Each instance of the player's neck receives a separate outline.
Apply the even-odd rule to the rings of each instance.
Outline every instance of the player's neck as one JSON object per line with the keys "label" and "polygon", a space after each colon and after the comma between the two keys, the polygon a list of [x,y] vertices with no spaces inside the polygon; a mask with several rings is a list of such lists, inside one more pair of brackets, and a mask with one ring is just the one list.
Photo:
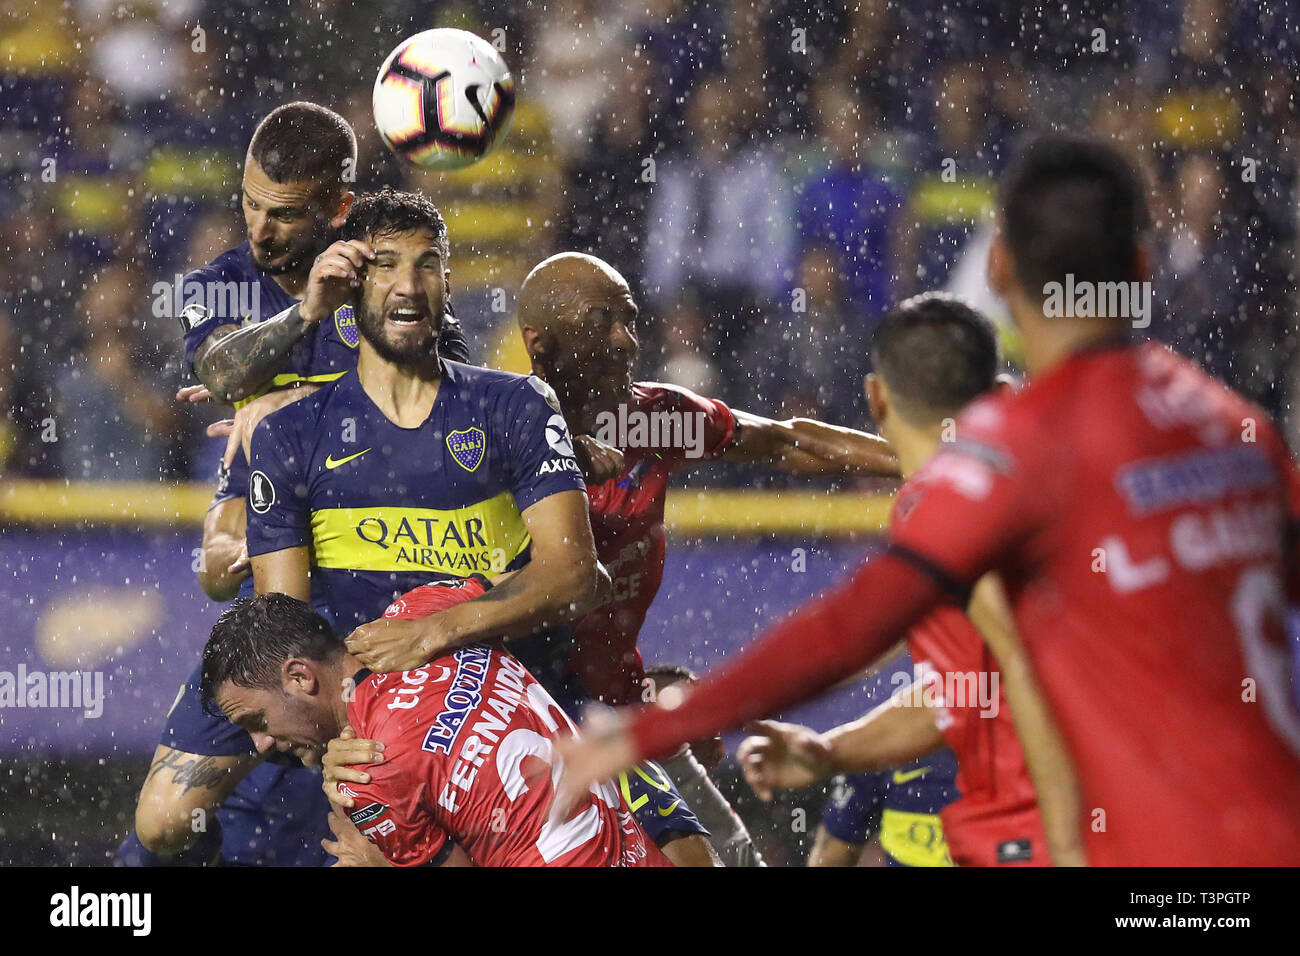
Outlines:
{"label": "player's neck", "polygon": [[332,671],[331,678],[333,686],[349,692],[331,694],[331,706],[332,714],[336,720],[336,725],[340,730],[348,724],[348,706],[354,695],[350,691],[354,689],[353,679],[364,668],[360,661],[348,653],[344,653]]}
{"label": "player's neck", "polygon": [[273,280],[286,294],[295,299],[303,299],[310,270],[300,271],[296,271],[270,276]]}
{"label": "player's neck", "polygon": [[598,416],[603,412],[616,408],[620,398],[593,391],[560,376],[550,374],[535,362],[532,366],[532,372],[552,387],[561,406],[561,411],[574,434],[589,434],[596,429]]}
{"label": "player's neck", "polygon": [[927,429],[901,424],[892,428],[889,437],[890,447],[898,457],[900,472],[906,481],[928,461],[940,448],[943,425],[939,423]]}
{"label": "player's neck", "polygon": [[364,339],[360,344],[357,368],[358,379],[365,393],[386,417],[399,427],[412,428],[419,427],[427,420],[435,402],[441,379],[441,367],[435,354],[424,360],[408,365],[392,363],[380,357]]}
{"label": "player's neck", "polygon": [[1018,326],[1023,334],[1025,367],[1031,378],[1043,375],[1078,353],[1102,344],[1124,338],[1128,330],[1125,320],[1108,317],[1045,317],[1041,309],[1021,296],[1010,304]]}

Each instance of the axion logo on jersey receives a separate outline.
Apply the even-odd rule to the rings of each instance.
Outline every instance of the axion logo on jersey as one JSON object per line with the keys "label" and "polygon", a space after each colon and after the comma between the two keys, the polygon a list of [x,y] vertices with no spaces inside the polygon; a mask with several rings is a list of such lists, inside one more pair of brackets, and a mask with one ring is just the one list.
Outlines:
{"label": "axion logo on jersey", "polygon": [[545,433],[548,444],[554,452],[571,458],[574,457],[574,450],[570,439],[566,421],[561,414],[554,414],[549,419],[545,428]]}
{"label": "axion logo on jersey", "polygon": [[249,481],[249,505],[256,514],[266,514],[275,503],[276,497],[274,487],[268,476],[259,469],[251,473]]}
{"label": "axion logo on jersey", "polygon": [[474,426],[468,429],[451,431],[447,436],[446,444],[454,460],[465,470],[472,472],[479,466],[485,455],[486,436],[482,429]]}
{"label": "axion logo on jersey", "polygon": [[491,649],[481,645],[473,645],[454,652],[457,664],[455,675],[443,702],[443,709],[435,718],[427,733],[422,746],[423,751],[449,754],[467,717],[477,709],[482,701],[482,687],[492,659]]}

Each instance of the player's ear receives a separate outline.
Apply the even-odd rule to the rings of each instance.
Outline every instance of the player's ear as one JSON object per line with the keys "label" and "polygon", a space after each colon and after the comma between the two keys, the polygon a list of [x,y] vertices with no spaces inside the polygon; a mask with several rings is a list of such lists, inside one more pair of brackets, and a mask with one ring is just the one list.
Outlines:
{"label": "player's ear", "polygon": [[286,692],[296,691],[310,695],[315,694],[319,686],[316,673],[307,660],[299,658],[288,658],[283,663],[281,668],[282,684]]}
{"label": "player's ear", "polygon": [[881,425],[889,413],[889,398],[887,384],[875,373],[869,373],[864,380],[864,391],[872,418],[877,426]]}
{"label": "player's ear", "polygon": [[449,268],[444,270],[444,295],[449,298],[451,294],[451,285],[450,281],[451,271]]}
{"label": "player's ear", "polygon": [[1152,259],[1147,242],[1139,242],[1134,252],[1133,263],[1134,274],[1133,281],[1143,282],[1149,280],[1153,274]]}
{"label": "player's ear", "polygon": [[1003,299],[1009,299],[1012,290],[1013,272],[1011,255],[1003,237],[1001,226],[996,229],[989,249],[986,270],[990,288]]}
{"label": "player's ear", "polygon": [[522,325],[520,330],[522,335],[525,347],[530,359],[537,359],[544,358],[548,350],[544,333],[537,328],[530,325]]}
{"label": "player's ear", "polygon": [[332,216],[330,222],[331,227],[336,230],[342,227],[348,216],[355,200],[355,193],[351,191],[347,191],[341,196]]}

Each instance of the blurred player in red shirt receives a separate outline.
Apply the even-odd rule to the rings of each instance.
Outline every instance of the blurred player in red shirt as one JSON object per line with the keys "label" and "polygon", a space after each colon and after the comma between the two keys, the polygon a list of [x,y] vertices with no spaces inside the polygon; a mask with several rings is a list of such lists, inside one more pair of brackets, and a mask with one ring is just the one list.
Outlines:
{"label": "blurred player in red shirt", "polygon": [[1293,532],[1300,517],[1300,475],[1267,415],[1160,345],[1129,342],[1129,327],[1149,325],[1148,263],[1142,241],[1147,222],[1145,192],[1135,171],[1114,148],[1088,140],[1051,136],[1032,143],[1004,182],[988,273],[1023,335],[1029,387],[977,401],[957,418],[953,441],[899,492],[886,552],[777,626],[673,710],[647,709],[625,726],[611,720],[566,748],[570,788],[688,740],[807,699],[878,656],[900,634],[943,600],[964,603],[975,580],[994,568],[1004,577],[1024,646],[1077,767],[1081,801],[1075,826],[1089,863],[1117,865],[1300,864],[1300,726],[1293,709],[1283,612],[1300,594],[1300,566]]}
{"label": "blurred player in red shirt", "polygon": [[[820,735],[806,726],[759,721],[737,754],[746,778],[759,796],[770,800],[773,790],[806,787],[837,774],[873,773],[900,766],[949,745],[956,757],[959,797],[939,811],[949,852],[958,865],[1050,864],[1032,780],[1013,723],[997,662],[972,623],[958,607],[937,609],[908,631],[907,644],[915,665],[914,681],[860,719]],[[939,450],[946,423],[972,400],[993,389],[999,360],[996,332],[989,321],[959,300],[929,293],[906,301],[884,316],[873,338],[874,373],[867,378],[867,393],[874,419],[898,456],[904,476],[910,476]]]}
{"label": "blurred player in red shirt", "polygon": [[[562,769],[552,747],[560,732],[573,733],[573,725],[546,691],[500,643],[474,643],[403,673],[371,674],[340,646],[326,621],[305,604],[278,593],[237,600],[216,624],[204,652],[202,694],[251,734],[302,748],[323,749],[347,724],[384,745],[386,760],[370,769],[370,781],[348,785],[355,806],[349,818],[395,865],[562,866],[671,866],[622,803],[612,782],[593,785],[585,801],[562,819],[552,817],[553,784]],[[476,575],[458,582],[425,585],[400,597],[386,612],[386,617],[411,620],[481,595],[490,584]]]}

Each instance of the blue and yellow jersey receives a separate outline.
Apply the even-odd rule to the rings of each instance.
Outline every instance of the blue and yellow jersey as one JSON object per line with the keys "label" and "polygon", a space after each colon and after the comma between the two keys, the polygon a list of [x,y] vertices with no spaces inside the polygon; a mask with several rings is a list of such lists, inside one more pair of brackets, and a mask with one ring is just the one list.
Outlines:
{"label": "blue and yellow jersey", "polygon": [[[876,834],[889,863],[910,866],[953,866],[943,834],[939,811],[959,795],[955,783],[957,764],[951,751],[945,748],[903,766],[876,773],[836,776],[820,823],[832,837],[849,844],[864,845]],[[905,653],[881,668],[869,690],[872,708],[884,702],[896,688],[910,680],[912,661]]]}
{"label": "blue and yellow jersey", "polygon": [[352,371],[312,395],[267,416],[253,432],[248,495],[248,551],[253,556],[305,545],[311,549],[313,577],[320,579],[336,627],[342,634],[379,617],[395,597],[423,583],[481,573],[490,575],[525,565],[530,541],[520,514],[534,503],[555,493],[586,489],[555,394],[540,379],[444,361],[441,383],[429,418],[418,428],[397,427],[375,406]]}

